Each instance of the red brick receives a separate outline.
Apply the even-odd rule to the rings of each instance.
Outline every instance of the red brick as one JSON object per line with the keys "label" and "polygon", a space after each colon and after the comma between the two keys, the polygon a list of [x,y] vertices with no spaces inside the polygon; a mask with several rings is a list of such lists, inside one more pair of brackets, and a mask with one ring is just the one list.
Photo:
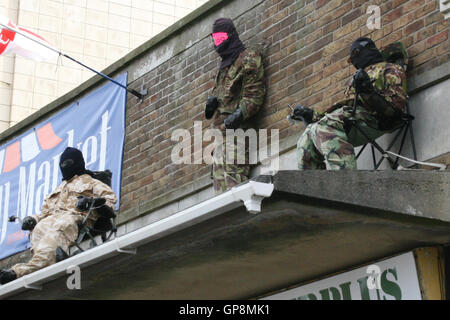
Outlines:
{"label": "red brick", "polygon": [[425,0],[408,0],[403,6],[403,12],[406,13],[412,10],[414,10],[420,7],[425,4]]}
{"label": "red brick", "polygon": [[359,18],[362,14],[360,8],[358,8],[354,10],[347,14],[341,18],[341,22],[342,26],[355,20]]}
{"label": "red brick", "polygon": [[402,15],[402,9],[401,7],[392,11],[383,17],[382,18],[382,25],[389,23],[401,17]]}
{"label": "red brick", "polygon": [[433,25],[419,31],[415,36],[415,43],[417,43],[428,38],[432,36],[436,33],[436,27],[437,26]]}
{"label": "red brick", "polygon": [[315,1],[316,7],[316,9],[318,9],[324,5],[329,1],[326,0],[317,0],[319,1]]}
{"label": "red brick", "polygon": [[419,20],[409,25],[405,28],[404,35],[408,35],[419,30],[424,27],[424,22],[423,20]]}
{"label": "red brick", "polygon": [[317,61],[322,58],[324,49],[323,51],[323,49],[311,55],[305,59],[305,63],[306,65],[310,65],[316,61]]}
{"label": "red brick", "polygon": [[448,30],[446,30],[434,36],[430,37],[427,41],[427,46],[430,47],[435,46],[435,45],[447,40],[448,38]]}

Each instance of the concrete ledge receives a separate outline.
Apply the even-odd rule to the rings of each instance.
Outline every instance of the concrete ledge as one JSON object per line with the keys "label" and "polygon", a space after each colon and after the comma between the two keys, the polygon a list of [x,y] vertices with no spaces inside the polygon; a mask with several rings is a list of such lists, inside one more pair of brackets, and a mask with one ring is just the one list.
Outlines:
{"label": "concrete ledge", "polygon": [[419,91],[423,90],[440,82],[442,82],[449,78],[450,78],[450,61],[437,67],[420,74],[414,75],[408,79],[408,86],[409,94],[412,95]]}
{"label": "concrete ledge", "polygon": [[296,194],[300,196],[333,201],[369,208],[450,222],[450,171],[407,170],[409,171],[281,171],[274,176],[275,190]]}

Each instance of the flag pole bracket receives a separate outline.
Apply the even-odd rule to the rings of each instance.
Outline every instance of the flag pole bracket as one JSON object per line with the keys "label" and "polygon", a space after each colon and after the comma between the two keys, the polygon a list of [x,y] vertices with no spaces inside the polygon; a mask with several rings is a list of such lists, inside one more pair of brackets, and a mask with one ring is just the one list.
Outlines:
{"label": "flag pole bracket", "polygon": [[133,89],[127,89],[128,91],[134,95],[140,100],[139,103],[143,103],[141,102],[143,101],[145,96],[148,94],[148,90],[144,88],[144,87],[142,84],[140,91],[137,91]]}

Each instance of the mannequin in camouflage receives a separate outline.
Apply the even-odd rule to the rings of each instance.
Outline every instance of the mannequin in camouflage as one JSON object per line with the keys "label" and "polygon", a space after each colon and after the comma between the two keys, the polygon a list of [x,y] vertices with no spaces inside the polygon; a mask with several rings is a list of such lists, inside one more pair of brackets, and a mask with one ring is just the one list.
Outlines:
{"label": "mannequin in camouflage", "polygon": [[[405,111],[406,97],[406,80],[403,68],[399,65],[386,62],[372,40],[368,38],[358,38],[351,46],[349,60],[358,70],[347,87],[344,100],[334,104],[329,110],[322,114],[300,105],[294,109],[294,116],[303,120],[309,124],[297,144],[297,152],[298,166],[299,170],[312,169],[328,169],[332,170],[349,169],[357,169],[354,148],[365,143],[363,139],[354,135],[354,131],[350,130],[347,120],[353,116],[357,121],[363,123],[371,132],[371,138],[376,138],[386,133],[398,117]],[[354,110],[355,88],[358,94],[358,99]]]}
{"label": "mannequin in camouflage", "polygon": [[[117,200],[116,196],[109,186],[91,176],[91,172],[85,169],[85,164],[82,154],[79,150],[68,147],[60,157],[60,167],[63,177],[62,183],[50,194],[46,197],[40,214],[26,217],[22,223],[22,230],[31,230],[30,239],[33,256],[27,263],[16,264],[10,270],[0,270],[0,285],[11,281],[57,262],[57,249],[65,253],[76,239],[78,234],[78,223],[82,221],[86,213],[86,202],[89,202],[88,198],[95,198],[100,197],[106,200],[105,205],[97,209],[89,220],[88,225],[93,226],[99,214],[109,214]],[[82,197],[83,201],[79,201],[78,197]]]}
{"label": "mannequin in camouflage", "polygon": [[[220,67],[213,90],[207,101],[205,111],[205,119],[213,118],[212,127],[221,131],[224,138],[223,148],[216,148],[213,157],[212,175],[214,183],[215,194],[226,191],[236,185],[248,180],[250,171],[248,160],[248,147],[245,146],[241,149],[236,142],[226,141],[226,129],[248,129],[249,125],[247,121],[257,113],[264,100],[265,88],[263,81],[264,72],[261,55],[254,50],[245,48],[240,40],[233,23],[230,19],[220,18],[214,22],[212,36],[215,49],[222,59]],[[229,164],[226,159],[242,159]],[[241,154],[237,151],[246,150]]]}

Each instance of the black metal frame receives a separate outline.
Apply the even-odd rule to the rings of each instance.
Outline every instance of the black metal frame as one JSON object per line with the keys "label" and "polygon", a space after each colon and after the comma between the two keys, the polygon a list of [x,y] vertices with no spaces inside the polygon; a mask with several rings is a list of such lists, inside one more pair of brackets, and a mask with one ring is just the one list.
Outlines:
{"label": "black metal frame", "polygon": [[[98,244],[95,240],[96,236],[100,235],[103,243],[107,241],[111,238],[112,234],[116,235],[117,231],[117,228],[115,224],[115,218],[109,218],[112,228],[109,230],[102,230],[96,229],[92,227],[87,226],[87,221],[93,210],[95,210],[94,204],[93,200],[90,206],[88,212],[82,221],[78,226],[79,230],[78,237],[74,244],[70,247],[76,246],[81,252],[86,251],[81,248],[81,244],[85,239],[86,235],[90,240],[90,249],[98,245]],[[110,233],[107,235],[108,231]]]}
{"label": "black metal frame", "polygon": [[[387,159],[391,168],[394,170],[398,168],[399,157],[397,156],[395,160],[391,159],[388,153],[397,141],[400,136],[402,136],[400,146],[397,153],[400,155],[403,149],[406,138],[408,131],[410,132],[410,137],[414,160],[417,160],[417,155],[415,145],[414,137],[413,133],[412,122],[414,118],[409,111],[409,104],[407,100],[406,105],[406,112],[400,118],[402,124],[397,128],[392,130],[391,132],[397,132],[393,139],[385,151],[374,139],[370,139],[361,127],[357,124],[357,120],[353,117],[350,119],[351,125],[363,135],[369,142],[363,145],[361,149],[356,156],[357,160],[361,154],[369,143],[371,145],[372,157],[374,168],[374,170],[377,170],[383,161]],[[377,163],[375,155],[375,148],[381,153],[381,158]],[[356,96],[355,101],[356,103]]]}

